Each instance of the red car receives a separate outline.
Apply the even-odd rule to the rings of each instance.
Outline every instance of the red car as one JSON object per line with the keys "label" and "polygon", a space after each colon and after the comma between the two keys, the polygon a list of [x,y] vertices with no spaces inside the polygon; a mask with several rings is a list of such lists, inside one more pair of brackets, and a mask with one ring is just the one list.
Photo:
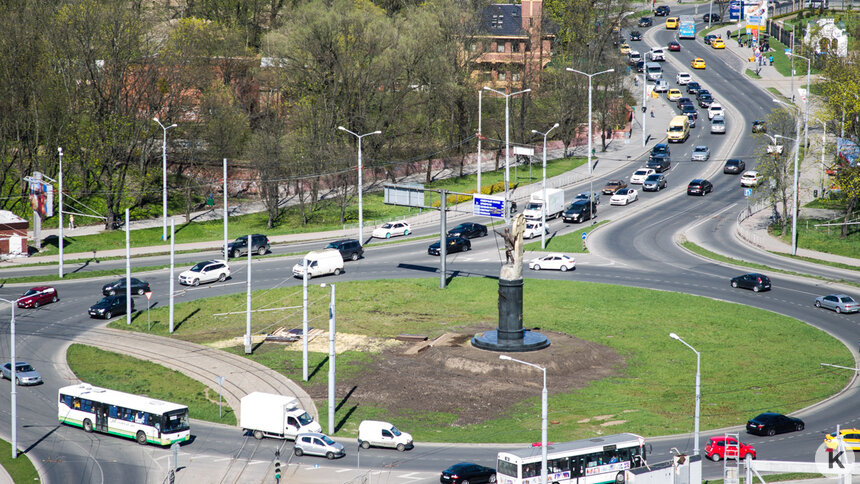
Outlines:
{"label": "red car", "polygon": [[728,438],[728,442],[732,447],[728,450],[729,458],[737,458],[736,452],[740,454],[740,459],[745,459],[748,454],[754,459],[756,458],[756,452],[753,446],[738,442],[734,437],[718,436],[710,438],[705,449],[706,457],[715,462],[726,457],[726,443]]}
{"label": "red car", "polygon": [[41,305],[58,301],[58,294],[55,288],[50,286],[38,286],[30,289],[18,299],[17,304],[19,308],[37,308]]}
{"label": "red car", "polygon": [[681,44],[675,41],[671,41],[668,45],[668,50],[671,51],[681,51]]}

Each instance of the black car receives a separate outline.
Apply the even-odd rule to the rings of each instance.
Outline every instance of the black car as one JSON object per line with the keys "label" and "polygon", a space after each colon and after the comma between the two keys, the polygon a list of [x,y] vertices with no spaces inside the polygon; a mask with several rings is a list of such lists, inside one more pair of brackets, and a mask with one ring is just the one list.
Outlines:
{"label": "black car", "polygon": [[448,231],[448,237],[461,237],[469,239],[486,236],[488,233],[487,227],[481,224],[468,222],[469,223],[461,223]]}
{"label": "black car", "polygon": [[752,133],[762,132],[766,132],[767,130],[766,126],[766,122],[761,120],[754,120],[752,124]]}
{"label": "black car", "polygon": [[714,101],[712,97],[709,93],[706,93],[702,95],[697,95],[698,102],[700,107],[705,108],[709,107],[713,102]]}
{"label": "black car", "polygon": [[677,104],[678,108],[682,111],[682,108],[687,105],[692,106],[694,106],[693,102],[690,98],[686,97],[682,97],[677,100]]}
{"label": "black car", "polygon": [[656,8],[655,12],[655,16],[668,16],[670,12],[670,8],[668,6],[662,5]]}
{"label": "black car", "polygon": [[705,35],[703,40],[705,44],[710,45],[711,41],[719,37],[718,35],[712,34],[708,34],[706,35]]}
{"label": "black car", "polygon": [[670,155],[670,148],[668,144],[666,143],[658,143],[652,148],[651,152],[651,156],[653,156],[657,154],[664,153],[667,155]]}
{"label": "black car", "polygon": [[694,119],[697,119],[698,113],[697,109],[695,107],[692,103],[682,105],[680,110],[682,115],[685,115]]}
{"label": "black car", "polygon": [[711,95],[709,91],[710,90],[699,88],[696,94],[696,99],[699,100],[702,96],[706,95],[710,96]]}
{"label": "black car", "polygon": [[[112,296],[106,296],[90,307],[88,312],[91,318],[98,318],[109,319],[117,315],[126,314],[126,299],[125,295],[114,295]],[[134,311],[134,301],[132,298],[131,303],[131,310]]]}
{"label": "black car", "polygon": [[649,17],[641,17],[638,22],[638,26],[641,27],[649,27],[653,25],[653,19]]}
{"label": "black car", "polygon": [[704,14],[703,18],[703,22],[719,22],[722,20],[721,19],[720,15],[716,13],[711,13],[713,14]]}
{"label": "black car", "polygon": [[667,187],[667,181],[665,175],[661,173],[656,173],[648,176],[643,183],[643,191],[658,191]]}
{"label": "black car", "polygon": [[751,289],[755,292],[758,292],[771,289],[771,281],[767,276],[757,273],[748,273],[731,279],[731,286],[734,288],[740,288]]}
{"label": "black car", "polygon": [[689,94],[693,94],[693,95],[697,94],[701,87],[699,83],[695,81],[690,81],[692,82],[687,83],[686,88],[687,93]]}
{"label": "black car", "polygon": [[795,418],[772,412],[767,412],[759,415],[748,421],[746,427],[747,432],[751,434],[772,436],[778,433],[797,431],[802,431],[806,425],[801,419]]}
{"label": "black car", "polygon": [[[110,296],[118,294],[126,294],[126,278],[123,277],[111,283],[107,284],[102,287],[102,293],[106,296]],[[131,293],[137,295],[143,295],[147,292],[151,291],[149,283],[135,278],[131,278]]]}
{"label": "black car", "polygon": [[[229,257],[234,258],[248,253],[247,235],[238,237],[235,241],[228,244],[228,253]],[[252,234],[252,247],[251,251],[260,255],[266,254],[270,249],[270,244],[267,236],[260,234]]]}
{"label": "black car", "polygon": [[363,256],[363,249],[359,241],[355,239],[343,239],[329,243],[325,248],[328,249],[337,249],[341,254],[344,261],[349,260],[355,261]]}
{"label": "black car", "polygon": [[641,41],[641,32],[637,31],[631,31],[630,34],[630,41]]}
{"label": "black car", "polygon": [[[471,250],[471,244],[468,239],[461,237],[446,237],[446,253],[449,254],[457,252],[467,251]],[[428,255],[440,255],[440,242],[438,241],[428,246]]]}
{"label": "black car", "polygon": [[713,186],[711,182],[705,179],[694,179],[688,184],[687,191],[687,195],[697,195],[704,196],[713,190]]}
{"label": "black car", "polygon": [[587,199],[585,200],[577,200],[570,204],[563,213],[562,216],[564,222],[573,222],[578,223],[593,218],[597,213],[597,204],[593,202],[589,203]]}
{"label": "black car", "polygon": [[645,66],[645,61],[638,61],[637,60],[636,65],[637,72],[644,72]]}
{"label": "black car", "polygon": [[738,159],[729,159],[724,166],[723,173],[728,174],[739,174],[745,171],[745,161]]}
{"label": "black car", "polygon": [[471,484],[484,483],[496,483],[496,471],[495,469],[471,463],[459,463],[452,466],[441,472],[440,482],[444,484],[460,484],[466,482]]}
{"label": "black car", "polygon": [[658,173],[666,172],[671,166],[670,156],[666,154],[659,154],[652,156],[646,164],[646,167],[653,169]]}

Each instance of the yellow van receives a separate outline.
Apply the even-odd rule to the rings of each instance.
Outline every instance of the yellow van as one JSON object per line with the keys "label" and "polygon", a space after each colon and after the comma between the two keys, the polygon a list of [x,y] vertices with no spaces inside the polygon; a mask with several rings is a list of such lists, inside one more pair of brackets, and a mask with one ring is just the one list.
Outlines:
{"label": "yellow van", "polygon": [[666,19],[665,26],[666,29],[674,30],[679,28],[679,18],[677,17],[670,17]]}
{"label": "yellow van", "polygon": [[689,120],[687,116],[680,115],[673,117],[668,126],[667,133],[668,142],[685,142],[689,136],[690,129],[689,126]]}

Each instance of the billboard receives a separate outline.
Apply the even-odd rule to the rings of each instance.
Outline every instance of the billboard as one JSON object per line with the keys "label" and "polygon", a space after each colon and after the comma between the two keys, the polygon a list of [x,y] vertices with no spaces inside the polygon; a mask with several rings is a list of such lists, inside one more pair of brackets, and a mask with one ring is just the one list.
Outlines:
{"label": "billboard", "polygon": [[742,3],[743,15],[747,22],[747,27],[750,28],[758,27],[758,30],[765,30],[767,24],[768,6],[768,0],[753,0],[751,1],[746,1]]}
{"label": "billboard", "polygon": [[34,211],[38,212],[41,217],[45,218],[53,216],[53,186],[40,180],[31,178],[29,181],[29,199],[31,207]]}

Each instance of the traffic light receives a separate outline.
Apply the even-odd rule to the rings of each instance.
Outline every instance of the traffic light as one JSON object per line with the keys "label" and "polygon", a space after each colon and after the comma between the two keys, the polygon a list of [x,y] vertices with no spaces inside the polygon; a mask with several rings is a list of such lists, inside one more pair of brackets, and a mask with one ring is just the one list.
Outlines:
{"label": "traffic light", "polygon": [[274,471],[275,475],[276,483],[280,481],[281,475],[280,450],[278,448],[275,453]]}

